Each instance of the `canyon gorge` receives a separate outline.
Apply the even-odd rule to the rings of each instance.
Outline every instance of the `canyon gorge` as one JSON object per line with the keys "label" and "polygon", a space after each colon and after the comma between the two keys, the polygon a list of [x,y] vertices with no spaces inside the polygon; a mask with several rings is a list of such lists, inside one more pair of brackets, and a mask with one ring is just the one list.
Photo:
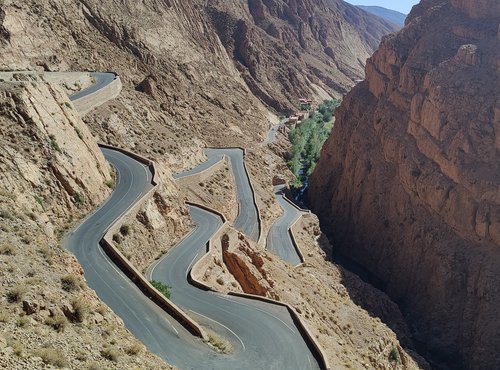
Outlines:
{"label": "canyon gorge", "polygon": [[376,278],[378,285],[398,303],[411,326],[414,338],[430,357],[455,369],[491,369],[500,367],[500,327],[497,318],[499,314],[500,249],[500,31],[499,27],[500,5],[497,1],[436,1],[427,0],[414,7],[402,31],[384,38],[379,48],[367,62],[366,79],[348,94],[338,112],[335,127],[321,154],[321,158],[311,179],[310,198],[313,209],[338,252],[361,265]]}
{"label": "canyon gorge", "polygon": [[[106,161],[97,143],[113,146],[146,158],[143,162],[155,177],[155,184],[109,236],[119,252],[144,276],[197,229],[186,205],[192,202],[222,214],[223,225],[203,248],[208,254],[197,253],[185,273],[211,295],[253,294],[287,308],[305,329],[301,332],[323,369],[500,369],[500,311],[500,105],[500,5],[497,0],[424,0],[412,10],[403,29],[340,0],[147,0],[0,0],[0,367],[16,370],[53,367],[77,369],[182,369],[151,346],[145,346],[88,283],[88,273],[65,247],[65,240],[105,202],[124,178]],[[291,151],[290,128],[278,122],[298,111],[300,98],[312,99],[316,105],[333,98],[344,100],[336,112],[333,131],[324,146],[307,192],[313,213],[302,209],[289,231],[301,263],[291,265],[266,248],[267,235],[283,212],[272,185],[295,181],[286,164]],[[235,226],[241,207],[237,175],[228,156],[213,166],[192,176],[177,176],[205,162],[207,148],[239,147],[257,219],[258,236],[247,235]],[[115,73],[117,90],[85,111],[67,97],[99,82],[92,71]],[[230,357],[237,352],[204,321],[209,337],[191,340],[213,358]],[[362,279],[336,261],[336,255],[354,262],[366,272]],[[265,141],[271,127],[276,129],[276,139]]]}

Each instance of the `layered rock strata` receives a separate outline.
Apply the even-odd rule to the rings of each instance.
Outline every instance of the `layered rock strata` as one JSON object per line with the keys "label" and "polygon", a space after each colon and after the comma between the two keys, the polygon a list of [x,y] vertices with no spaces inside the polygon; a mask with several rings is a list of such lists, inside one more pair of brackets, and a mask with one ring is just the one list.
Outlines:
{"label": "layered rock strata", "polygon": [[338,112],[335,127],[321,154],[320,160],[311,180],[310,201],[338,251],[361,264],[380,280],[384,288],[401,306],[423,351],[439,362],[451,364],[453,368],[478,369],[500,368],[500,323],[496,318],[500,315],[500,60],[499,2],[495,1],[426,0],[414,8],[406,22],[406,27],[397,34],[386,37],[366,67],[367,78],[348,95]]}

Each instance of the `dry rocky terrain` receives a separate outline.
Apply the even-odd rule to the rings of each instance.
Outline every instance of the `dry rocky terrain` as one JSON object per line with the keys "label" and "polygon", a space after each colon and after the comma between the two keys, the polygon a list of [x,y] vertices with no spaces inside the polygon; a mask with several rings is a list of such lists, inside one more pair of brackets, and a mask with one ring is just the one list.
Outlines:
{"label": "dry rocky terrain", "polygon": [[[127,148],[155,160],[161,186],[121,231],[122,249],[141,270],[176,243],[192,227],[183,201],[190,196],[172,178],[172,174],[202,162],[204,145],[251,146],[247,161],[266,231],[280,212],[270,185],[275,173],[287,170],[279,157],[258,145],[277,118],[261,102],[287,111],[301,95],[324,96],[344,93],[362,73],[362,65],[387,27],[339,2],[309,1],[300,7],[293,1],[265,1],[266,23],[277,29],[283,37],[265,36],[262,21],[256,21],[247,4],[227,10],[224,2],[156,0],[146,2],[99,0],[29,0],[21,2],[0,0],[0,68],[5,70],[94,71],[114,71],[121,75],[124,88],[120,96],[84,116],[85,125],[60,88],[22,75],[17,83],[0,82],[0,168],[0,227],[0,282],[1,286],[0,365],[9,369],[46,368],[45,362],[61,368],[170,368],[167,364],[145,350],[122,325],[121,321],[87,287],[79,264],[61,247],[61,235],[105,199],[113,185],[113,175],[95,143],[102,142]],[[400,346],[394,333],[352,302],[348,295],[335,296],[336,279],[325,293],[321,310],[314,315],[326,315],[329,297],[348,303],[345,312],[339,302],[341,330],[330,320],[328,332],[319,333],[322,343],[330,348],[333,363],[348,367],[366,363],[368,367],[391,368],[388,352],[395,346],[409,369],[416,366]],[[263,64],[247,65],[234,55],[232,38],[224,39],[212,10],[234,19],[239,13],[248,29],[246,44],[266,45],[258,60]],[[235,201],[229,173],[223,168],[211,185],[215,194],[200,194],[209,205],[223,207],[221,200]],[[276,296],[295,285],[291,278],[303,275],[275,259],[269,267]],[[307,242],[323,266],[314,273],[320,280],[327,267],[314,241]],[[313,303],[290,294],[289,301],[312,313]],[[66,82],[67,92],[86,86],[89,80]],[[339,17],[339,28],[314,11],[323,8],[330,17]],[[288,67],[289,48],[302,57]],[[250,256],[262,247],[249,244],[247,251]],[[348,323],[356,328],[355,340],[350,338]],[[318,334],[323,322],[310,321]],[[383,297],[381,307],[395,308]],[[273,100],[268,102],[259,91],[265,91]],[[297,71],[307,67],[308,73],[301,77]],[[284,21],[289,14],[294,20],[291,25]],[[366,332],[371,344],[362,342]],[[278,54],[270,52],[278,44]],[[198,191],[199,183],[190,186]]]}
{"label": "dry rocky terrain", "polygon": [[34,369],[45,368],[49,365],[79,369],[115,368],[120,369],[143,368],[170,368],[155,356],[150,354],[124,327],[121,321],[85,284],[81,267],[76,260],[63,249],[61,239],[65,231],[107,197],[113,182],[111,169],[103,157],[87,127],[82,121],[61,89],[32,77],[19,76],[18,82],[0,85],[0,143],[0,283],[2,295],[0,302],[0,367],[7,369]]}
{"label": "dry rocky terrain", "polygon": [[291,113],[295,108],[296,101],[302,97],[313,97],[321,102],[327,96],[344,94],[353,86],[353,80],[364,77],[363,68],[365,61],[377,46],[382,35],[396,31],[395,26],[377,17],[368,16],[359,9],[341,1],[331,0],[307,0],[303,1],[287,0],[255,0],[230,2],[222,0],[218,0],[205,3],[206,12],[228,54],[233,58],[236,67],[253,94],[266,104],[281,113]]}
{"label": "dry rocky terrain", "polygon": [[311,182],[310,199],[337,251],[362,265],[378,278],[380,285],[402,308],[423,351],[439,364],[456,369],[500,369],[500,324],[498,320],[500,303],[500,97],[500,5],[498,1],[478,0],[463,1],[426,0],[414,8],[402,32],[384,38],[379,49],[366,64],[367,80],[353,89],[339,109],[333,133],[325,145]]}

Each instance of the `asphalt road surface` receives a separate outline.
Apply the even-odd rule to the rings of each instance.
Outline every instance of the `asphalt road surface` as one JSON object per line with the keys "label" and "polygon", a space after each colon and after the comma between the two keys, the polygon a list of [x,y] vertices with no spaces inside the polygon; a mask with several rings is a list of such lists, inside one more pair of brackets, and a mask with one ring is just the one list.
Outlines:
{"label": "asphalt road surface", "polygon": [[73,252],[82,266],[88,284],[98,295],[124,322],[127,328],[151,350],[169,363],[183,369],[319,369],[318,364],[285,308],[277,305],[204,291],[190,285],[187,281],[187,274],[192,265],[205,254],[207,241],[222,224],[222,220],[213,214],[195,207],[190,207],[190,212],[196,227],[184,240],[149,269],[148,276],[171,286],[172,300],[200,323],[230,342],[235,350],[230,354],[219,354],[193,336],[151,301],[119,270],[102,250],[98,243],[110,225],[151,187],[151,174],[146,166],[119,152],[108,149],[102,149],[107,160],[116,168],[118,181],[114,191],[108,200],[65,239],[66,248]]}
{"label": "asphalt road surface", "polygon": [[116,78],[116,74],[110,73],[93,72],[89,74],[94,78],[95,82],[93,85],[85,89],[70,96],[70,100],[76,100],[83,97],[93,93],[101,89],[112,82]]}
{"label": "asphalt road surface", "polygon": [[[295,325],[287,310],[282,306],[204,291],[189,285],[187,275],[190,268],[205,252],[206,243],[223,222],[217,216],[195,207],[190,207],[190,212],[196,227],[186,238],[149,269],[149,273],[155,279],[172,286],[172,301],[184,309],[202,324],[232,344],[233,352],[229,354],[219,354],[193,336],[142,293],[113,263],[99,246],[99,242],[109,227],[152,187],[151,180],[152,175],[147,167],[120,152],[108,149],[102,149],[104,156],[115,167],[117,174],[117,184],[110,198],[76,228],[65,237],[64,244],[76,257],[82,266],[88,284],[98,295],[124,322],[127,328],[152,351],[169,363],[184,369],[319,369],[318,364]],[[241,150],[223,148],[222,152],[230,157],[237,182],[241,184],[238,194],[246,189],[243,166],[243,154]]]}
{"label": "asphalt road surface", "polygon": [[182,368],[207,369],[319,369],[318,365],[311,352],[305,343],[286,308],[281,306],[202,290],[190,285],[187,280],[187,275],[192,265],[206,253],[206,244],[208,240],[223,223],[218,216],[196,207],[189,207],[191,217],[196,226],[194,231],[163,258],[149,268],[146,275],[150,279],[161,281],[171,287],[171,300],[187,312],[200,323],[231,343],[234,351],[229,355],[221,355],[212,351],[207,353],[191,353],[188,349],[174,358],[170,357],[174,364]]}
{"label": "asphalt road surface", "polygon": [[266,139],[260,144],[263,146],[267,145],[274,142],[277,133],[280,127],[281,127],[288,122],[288,118],[284,118],[279,124],[272,126],[270,130],[269,129]]}
{"label": "asphalt road surface", "polygon": [[249,180],[244,167],[244,155],[243,150],[236,148],[208,148],[204,150],[207,157],[207,161],[192,169],[175,175],[174,178],[179,178],[193,175],[209,168],[222,159],[224,155],[229,158],[233,175],[235,179],[236,190],[238,202],[238,215],[234,223],[234,227],[247,235],[254,241],[258,241],[260,235],[258,223],[258,213],[253,198],[253,194],[251,189]]}
{"label": "asphalt road surface", "polygon": [[283,209],[283,213],[281,217],[274,222],[270,229],[267,239],[267,249],[271,251],[284,260],[295,266],[301,263],[300,258],[293,244],[288,230],[292,225],[300,216],[301,212],[287,201],[282,195],[283,185],[274,187],[275,196],[277,201]]}

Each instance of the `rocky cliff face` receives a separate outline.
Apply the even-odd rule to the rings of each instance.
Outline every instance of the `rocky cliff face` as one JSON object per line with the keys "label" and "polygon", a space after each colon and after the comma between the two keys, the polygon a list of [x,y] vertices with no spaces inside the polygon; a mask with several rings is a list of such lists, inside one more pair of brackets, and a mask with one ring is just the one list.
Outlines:
{"label": "rocky cliff face", "polygon": [[379,49],[367,63],[366,81],[358,85],[347,97],[338,112],[336,126],[322,151],[320,160],[311,180],[310,200],[339,252],[360,263],[381,280],[385,289],[401,306],[413,328],[415,338],[430,355],[454,368],[500,368],[500,325],[497,319],[500,313],[500,76],[500,39],[499,26],[500,10],[498,1],[427,0],[415,7],[403,31],[384,39]]}
{"label": "rocky cliff face", "polygon": [[0,367],[7,369],[39,369],[54,365],[59,368],[106,368],[111,358],[115,359],[114,368],[127,370],[131,363],[140,362],[148,368],[171,368],[158,358],[146,352],[143,345],[133,338],[116,315],[99,301],[95,293],[85,285],[82,269],[78,262],[60,246],[61,237],[72,224],[102,202],[110,192],[111,171],[88,128],[82,121],[62,90],[35,77],[15,75],[16,82],[0,83],[0,266],[0,319]]}
{"label": "rocky cliff face", "polygon": [[207,11],[219,37],[253,94],[267,104],[281,112],[295,109],[290,103],[301,97],[313,96],[320,101],[329,95],[337,95],[345,93],[352,87],[354,79],[363,78],[363,68],[365,61],[377,46],[382,35],[395,31],[394,26],[341,1],[333,0],[310,0],[306,1],[284,0],[255,0],[231,2],[217,0],[206,3]]}

